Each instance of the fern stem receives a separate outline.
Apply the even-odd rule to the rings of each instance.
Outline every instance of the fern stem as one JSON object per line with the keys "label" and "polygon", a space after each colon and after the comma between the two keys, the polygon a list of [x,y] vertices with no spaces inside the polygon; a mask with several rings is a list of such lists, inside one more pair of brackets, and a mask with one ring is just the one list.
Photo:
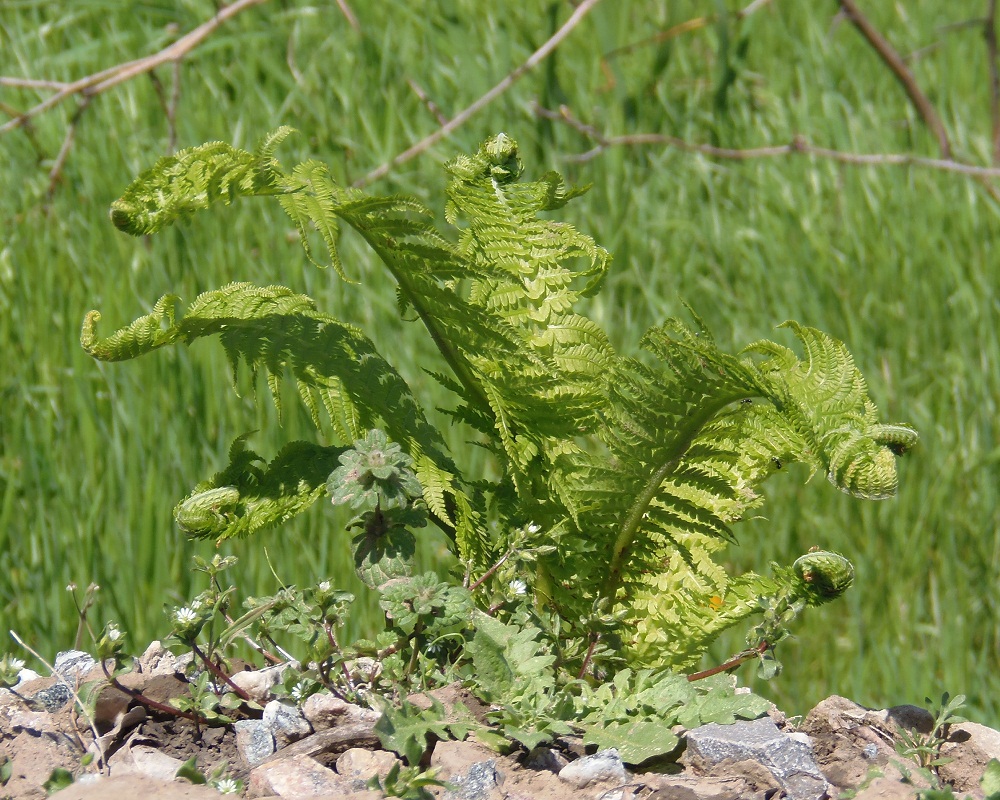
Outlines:
{"label": "fern stem", "polygon": [[365,240],[394,277],[401,292],[422,321],[432,340],[460,383],[476,398],[484,409],[491,409],[486,395],[463,357],[437,325],[434,315],[429,311],[422,301],[422,295],[414,289],[405,273],[395,267],[393,256],[374,237],[370,236],[365,228],[349,217],[343,217]]}
{"label": "fern stem", "polygon": [[722,408],[747,396],[744,391],[715,398],[714,402],[706,398],[705,404],[687,424],[679,429],[673,457],[663,463],[651,476],[634,502],[620,526],[612,551],[607,580],[601,595],[613,602],[621,583],[626,559],[648,508],[659,492],[663,483],[679,466],[685,454],[701,430]]}

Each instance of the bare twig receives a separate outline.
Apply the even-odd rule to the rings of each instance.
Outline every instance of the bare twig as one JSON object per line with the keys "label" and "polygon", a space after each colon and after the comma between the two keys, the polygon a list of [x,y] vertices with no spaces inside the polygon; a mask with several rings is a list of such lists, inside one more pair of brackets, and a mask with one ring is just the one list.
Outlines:
{"label": "bare twig", "polygon": [[902,58],[892,46],[879,32],[863,14],[853,0],[837,0],[845,15],[859,31],[893,73],[903,87],[920,116],[937,139],[941,156],[946,160],[952,160],[952,151],[946,129],[930,101],[922,91]]}
{"label": "bare twig", "polygon": [[492,88],[469,106],[457,114],[446,124],[369,173],[354,183],[354,187],[362,187],[382,178],[394,168],[412,159],[449,135],[508,89],[526,73],[535,67],[554,51],[558,46],[594,7],[598,4],[601,0],[582,0],[567,21],[540,47],[524,62]]}
{"label": "bare twig", "polygon": [[[54,94],[44,101],[21,113],[0,127],[1,134],[22,126],[32,118],[51,109],[71,96],[78,94],[86,98],[92,97],[134,77],[151,71],[162,64],[180,60],[224,23],[247,8],[267,2],[267,0],[236,0],[231,4],[220,8],[216,15],[167,47],[155,54],[103,70],[71,83],[61,85],[50,81],[38,82],[49,85],[36,87],[56,90]],[[22,81],[26,79],[0,78],[0,85],[13,85],[10,81]]]}
{"label": "bare twig", "polygon": [[49,180],[46,194],[51,198],[60,179],[62,170],[73,144],[77,127],[83,114],[90,102],[91,97],[82,97],[77,109],[73,115],[54,163],[49,173]]}
{"label": "bare twig", "polygon": [[721,160],[746,160],[781,157],[798,154],[808,155],[856,166],[914,166],[962,174],[979,179],[1000,178],[1000,167],[984,167],[967,164],[950,159],[936,159],[901,153],[853,153],[812,145],[803,137],[797,136],[788,144],[739,149],[690,142],[670,135],[651,133],[615,136],[606,136],[591,126],[579,120],[565,106],[556,112],[536,105],[533,111],[540,116],[563,122],[579,131],[598,144],[584,153],[568,157],[570,161],[580,162],[592,159],[611,147],[630,146],[664,145],[688,152],[698,153]]}
{"label": "bare twig", "polygon": [[701,671],[689,674],[686,679],[690,682],[693,682],[707,678],[720,673],[734,669],[749,660],[760,657],[766,652],[769,647],[768,642],[762,642],[755,647],[742,652],[723,664]]}
{"label": "bare twig", "polygon": [[429,96],[423,88],[413,80],[408,78],[407,82],[411,89],[424,104],[431,113],[433,114],[440,125],[447,125],[449,121],[440,108]]}
{"label": "bare twig", "polygon": [[989,0],[986,16],[983,22],[989,65],[990,87],[990,99],[992,138],[992,162],[995,166],[1000,164],[1000,67],[998,67],[998,49],[996,29],[997,0]]}
{"label": "bare twig", "polygon": [[360,25],[356,16],[348,4],[346,0],[337,0],[338,7],[353,30],[360,33]]}
{"label": "bare twig", "polygon": [[21,88],[54,91],[60,91],[65,89],[69,84],[64,82],[56,81],[21,78],[11,77],[0,77],[0,86],[14,88]]}

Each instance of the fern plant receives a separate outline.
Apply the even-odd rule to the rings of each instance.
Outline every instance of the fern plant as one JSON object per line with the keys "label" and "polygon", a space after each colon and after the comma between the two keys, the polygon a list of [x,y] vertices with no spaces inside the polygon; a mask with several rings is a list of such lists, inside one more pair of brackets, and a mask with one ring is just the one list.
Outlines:
{"label": "fern plant", "polygon": [[[130,235],[147,235],[203,209],[245,197],[274,197],[295,224],[309,260],[326,260],[346,279],[337,248],[343,227],[359,234],[395,281],[400,311],[420,321],[449,367],[436,378],[456,399],[448,413],[492,454],[499,479],[462,475],[418,398],[362,331],[318,310],[312,300],[285,287],[234,283],[200,295],[182,311],[179,297],[164,295],[147,314],[106,337],[98,335],[99,312],[91,311],[83,323],[82,344],[97,360],[131,359],[165,346],[218,336],[234,371],[263,372],[277,404],[282,380],[292,379],[320,434],[318,443],[292,442],[268,462],[237,439],[226,467],[194,489],[174,510],[179,525],[192,536],[227,539],[285,522],[329,492],[364,508],[356,545],[394,561],[387,573],[366,563],[362,575],[378,589],[406,572],[407,539],[428,520],[447,534],[466,569],[464,582],[487,609],[513,579],[529,589],[537,611],[559,619],[563,633],[585,637],[591,647],[566,657],[585,669],[599,640],[620,636],[624,658],[637,667],[689,668],[721,631],[759,613],[764,619],[750,634],[752,652],[763,653],[798,610],[839,596],[854,577],[849,560],[835,553],[813,552],[770,575],[729,576],[716,559],[735,540],[731,527],[762,502],[761,485],[783,463],[801,462],[852,496],[873,499],[892,497],[898,487],[895,459],[915,444],[918,435],[908,426],[882,423],[846,346],[818,330],[787,322],[801,352],[771,341],[754,342],[735,355],[722,352],[693,312],[691,325],[673,318],[644,334],[642,358],[617,354],[602,329],[576,310],[580,300],[597,292],[612,260],[606,250],[568,224],[543,217],[584,190],[567,188],[557,172],[524,181],[516,143],[503,133],[450,163],[445,215],[455,232],[438,231],[430,211],[411,197],[367,195],[338,185],[324,165],[310,160],[286,171],[273,154],[290,129],[281,127],[250,152],[217,142],[181,151],[141,174],[112,206],[113,224]],[[310,243],[317,232],[326,252],[321,256]],[[535,546],[524,553],[526,530]]]}

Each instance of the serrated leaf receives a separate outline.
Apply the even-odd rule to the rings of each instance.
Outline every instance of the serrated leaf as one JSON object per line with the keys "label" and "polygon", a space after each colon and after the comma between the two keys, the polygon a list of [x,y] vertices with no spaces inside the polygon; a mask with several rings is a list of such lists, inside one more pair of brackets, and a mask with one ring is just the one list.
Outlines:
{"label": "serrated leaf", "polygon": [[431,708],[424,710],[404,701],[400,708],[390,707],[384,710],[374,728],[384,748],[395,752],[406,759],[407,763],[412,766],[420,762],[429,745],[428,735],[432,734],[443,739],[448,738],[448,724],[444,721],[445,707],[433,697]]}
{"label": "serrated leaf", "polygon": [[542,744],[552,741],[553,737],[553,732],[534,729],[513,729],[509,727],[504,727],[504,732],[506,736],[521,743],[529,751]]}
{"label": "serrated leaf", "polygon": [[377,590],[391,580],[411,576],[415,549],[415,538],[411,532],[402,528],[392,528],[382,533],[365,531],[353,539],[355,567],[360,580],[370,587]]}
{"label": "serrated leaf", "polygon": [[635,765],[656,757],[665,755],[673,751],[679,743],[679,737],[672,732],[670,724],[660,721],[646,720],[627,723],[611,722],[602,726],[588,727],[584,734],[584,744],[597,746],[601,750],[611,748],[617,749],[622,759],[626,763]]}
{"label": "serrated leaf", "polygon": [[472,659],[479,688],[485,692],[488,698],[501,698],[512,688],[515,677],[515,673],[505,654],[507,642],[511,634],[507,626],[491,618],[485,617],[477,620],[476,631],[472,640],[466,647],[466,651]]}

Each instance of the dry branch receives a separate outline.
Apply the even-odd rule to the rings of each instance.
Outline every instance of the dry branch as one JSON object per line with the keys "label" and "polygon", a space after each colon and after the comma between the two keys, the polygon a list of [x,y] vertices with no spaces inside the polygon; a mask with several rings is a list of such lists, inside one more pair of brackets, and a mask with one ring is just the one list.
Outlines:
{"label": "dry branch", "polygon": [[596,142],[596,146],[583,153],[567,157],[572,161],[590,160],[611,147],[663,145],[687,152],[697,153],[721,160],[746,160],[781,157],[798,154],[808,155],[856,166],[914,166],[958,173],[981,179],[1000,178],[1000,167],[984,167],[966,164],[950,159],[936,159],[901,153],[874,153],[866,154],[843,151],[812,145],[803,136],[795,136],[790,144],[745,148],[727,148],[701,143],[694,143],[669,135],[652,133],[612,136],[606,136],[592,126],[576,118],[565,105],[556,111],[534,104],[533,109],[538,116],[564,123]]}
{"label": "dry branch", "polygon": [[900,55],[863,14],[853,0],[838,0],[841,8],[845,15],[855,26],[893,73],[903,87],[920,116],[937,139],[942,159],[950,162],[952,158],[951,147],[946,129],[930,101],[922,91]]}
{"label": "dry branch", "polygon": [[990,87],[990,100],[992,139],[992,162],[995,166],[1000,164],[1000,67],[998,67],[998,50],[996,26],[997,0],[989,0],[986,18],[983,20],[989,67]]}
{"label": "dry branch", "polygon": [[230,5],[221,7],[215,15],[204,23],[159,52],[146,57],[114,66],[70,83],[65,83],[17,78],[0,78],[0,85],[56,91],[51,97],[21,113],[0,127],[0,134],[23,126],[32,118],[51,109],[71,96],[78,95],[88,99],[138,75],[147,73],[165,63],[177,62],[209,36],[221,25],[247,8],[267,2],[267,0],[237,0]]}
{"label": "dry branch", "polygon": [[601,0],[582,0],[564,24],[524,62],[473,103],[458,113],[434,132],[373,170],[353,184],[356,187],[363,187],[387,175],[393,168],[406,162],[425,151],[446,137],[507,90],[524,75],[540,63],[555,50],[558,46],[594,7],[598,4]]}

